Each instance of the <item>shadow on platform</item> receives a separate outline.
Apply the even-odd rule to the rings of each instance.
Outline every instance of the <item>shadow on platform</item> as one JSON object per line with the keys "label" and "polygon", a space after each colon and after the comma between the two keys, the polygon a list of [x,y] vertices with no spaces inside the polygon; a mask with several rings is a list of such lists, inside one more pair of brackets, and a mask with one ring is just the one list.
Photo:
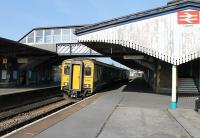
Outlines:
{"label": "shadow on platform", "polygon": [[109,85],[97,92],[100,93],[98,92],[102,93],[100,92],[106,92],[116,90],[120,88],[121,87],[126,84],[126,81],[122,81],[124,82],[117,82]]}
{"label": "shadow on platform", "polygon": [[137,79],[130,80],[122,91],[123,92],[133,92],[148,93],[154,93],[152,88],[150,87],[148,83],[146,83],[146,81],[142,78],[135,78]]}

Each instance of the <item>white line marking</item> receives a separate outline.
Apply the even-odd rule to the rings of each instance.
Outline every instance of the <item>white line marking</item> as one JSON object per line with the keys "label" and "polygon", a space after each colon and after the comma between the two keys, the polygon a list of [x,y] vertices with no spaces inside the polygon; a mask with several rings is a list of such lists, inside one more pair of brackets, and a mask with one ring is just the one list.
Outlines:
{"label": "white line marking", "polygon": [[133,82],[135,80],[133,79],[128,82]]}

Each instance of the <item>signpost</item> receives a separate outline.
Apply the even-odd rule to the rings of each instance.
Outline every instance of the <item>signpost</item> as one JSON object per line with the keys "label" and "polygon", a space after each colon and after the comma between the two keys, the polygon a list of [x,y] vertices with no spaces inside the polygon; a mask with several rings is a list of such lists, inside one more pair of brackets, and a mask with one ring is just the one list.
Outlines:
{"label": "signpost", "polygon": [[7,58],[3,58],[3,62],[2,60],[3,64],[7,64]]}
{"label": "signpost", "polygon": [[28,63],[28,58],[18,58],[17,61],[17,63],[26,64]]}

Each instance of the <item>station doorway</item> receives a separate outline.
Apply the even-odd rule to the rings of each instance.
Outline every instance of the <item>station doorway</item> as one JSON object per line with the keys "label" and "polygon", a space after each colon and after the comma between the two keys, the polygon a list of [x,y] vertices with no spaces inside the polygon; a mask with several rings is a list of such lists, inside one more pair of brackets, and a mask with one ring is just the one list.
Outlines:
{"label": "station doorway", "polygon": [[21,71],[20,74],[20,85],[22,86],[26,85],[27,79],[26,75],[27,77],[27,71]]}

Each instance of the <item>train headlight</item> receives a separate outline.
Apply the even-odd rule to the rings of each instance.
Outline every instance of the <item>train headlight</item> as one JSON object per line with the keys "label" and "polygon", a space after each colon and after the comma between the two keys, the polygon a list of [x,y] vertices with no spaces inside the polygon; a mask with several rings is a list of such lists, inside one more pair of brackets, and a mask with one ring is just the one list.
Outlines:
{"label": "train headlight", "polygon": [[82,87],[86,88],[90,88],[90,84],[84,84],[84,86]]}
{"label": "train headlight", "polygon": [[69,84],[66,82],[65,81],[64,86],[67,86]]}

